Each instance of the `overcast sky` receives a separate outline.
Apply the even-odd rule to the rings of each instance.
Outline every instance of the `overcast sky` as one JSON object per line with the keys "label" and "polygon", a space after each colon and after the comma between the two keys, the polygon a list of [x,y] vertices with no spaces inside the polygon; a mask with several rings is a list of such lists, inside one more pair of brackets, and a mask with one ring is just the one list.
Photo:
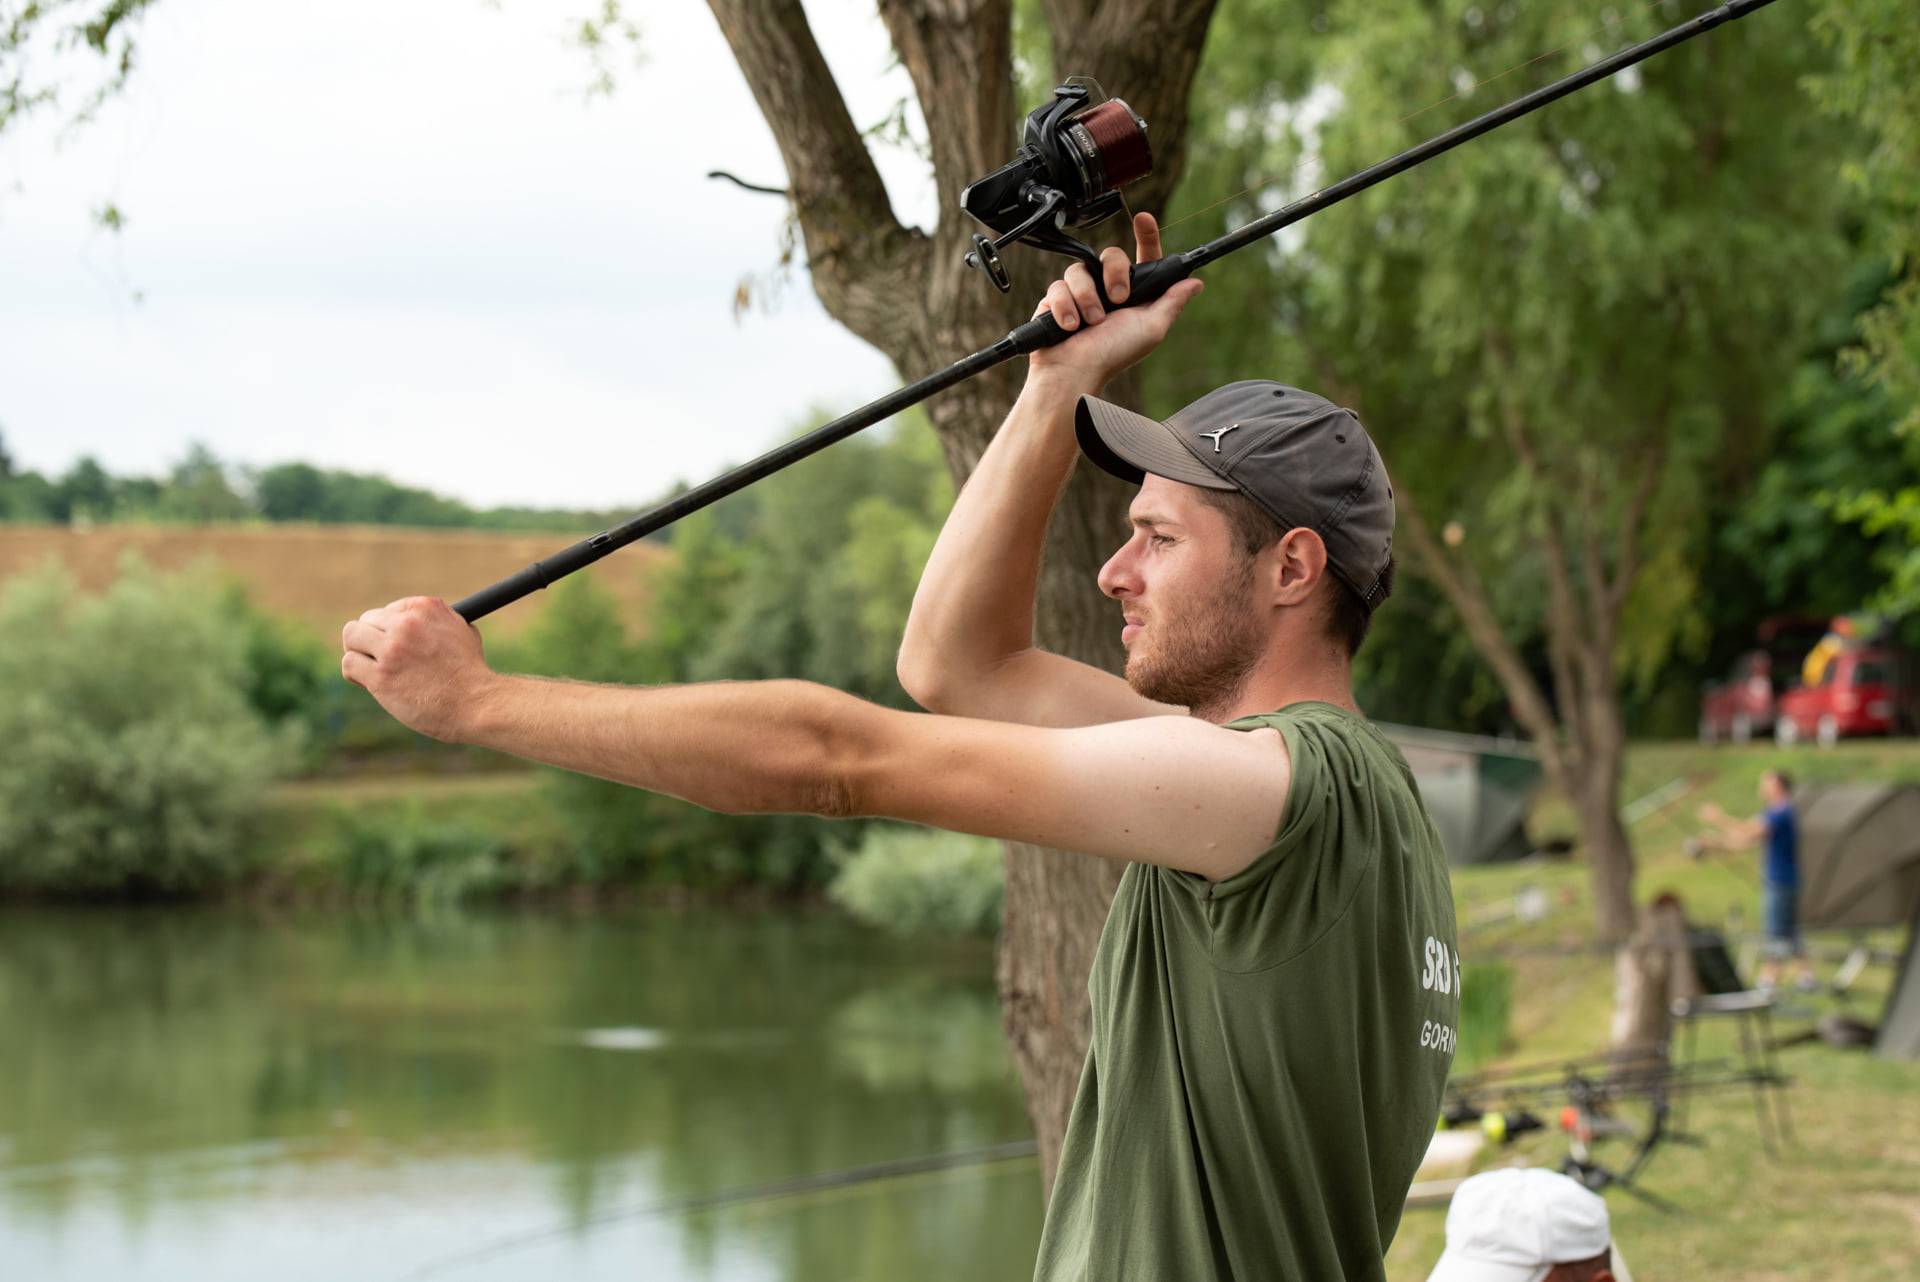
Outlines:
{"label": "overcast sky", "polygon": [[[161,0],[141,29],[138,68],[127,93],[63,146],[43,122],[0,139],[0,432],[20,465],[57,472],[89,453],[117,472],[159,472],[201,440],[225,458],[255,465],[294,459],[386,474],[478,502],[594,506],[634,504],[760,451],[815,405],[845,410],[898,382],[883,359],[828,320],[798,272],[773,311],[732,319],[736,282],[774,268],[784,204],[702,177],[715,166],[776,186],[786,181],[774,145],[705,5],[687,0],[642,5],[646,64],[623,72],[612,99],[583,100],[593,67],[566,39],[569,15],[598,8],[587,0],[337,0],[318,7],[221,0]],[[816,0],[807,8],[858,122],[876,122],[908,89],[869,0]],[[925,164],[895,151],[881,157],[901,218],[924,225],[934,216]],[[128,218],[118,237],[95,228],[90,211],[110,199]]]}

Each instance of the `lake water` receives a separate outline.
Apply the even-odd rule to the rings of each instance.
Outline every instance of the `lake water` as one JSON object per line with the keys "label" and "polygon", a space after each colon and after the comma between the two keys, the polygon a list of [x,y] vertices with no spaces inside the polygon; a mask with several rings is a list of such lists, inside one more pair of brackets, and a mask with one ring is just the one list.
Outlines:
{"label": "lake water", "polygon": [[780,1182],[907,1158],[984,1149],[1031,1135],[999,1024],[986,945],[890,942],[823,914],[454,915],[413,919],[300,914],[286,919],[200,911],[80,912],[37,910],[0,913],[0,1280],[110,1282],[336,1279],[686,1279],[701,1282],[930,1282],[1029,1278],[1042,1215],[1034,1160],[1018,1156],[781,1194]]}

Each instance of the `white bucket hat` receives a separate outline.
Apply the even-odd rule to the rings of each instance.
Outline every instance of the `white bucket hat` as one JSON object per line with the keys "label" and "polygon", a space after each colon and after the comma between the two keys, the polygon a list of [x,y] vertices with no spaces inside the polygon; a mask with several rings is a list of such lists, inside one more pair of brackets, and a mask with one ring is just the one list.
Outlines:
{"label": "white bucket hat", "polygon": [[[1571,1178],[1542,1169],[1506,1169],[1483,1173],[1465,1180],[1454,1194],[1446,1219],[1446,1248],[1427,1282],[1541,1282],[1556,1264],[1589,1260],[1609,1250],[1612,1236],[1605,1201]],[[1631,1282],[1616,1252],[1613,1256],[1614,1273],[1623,1282]]]}

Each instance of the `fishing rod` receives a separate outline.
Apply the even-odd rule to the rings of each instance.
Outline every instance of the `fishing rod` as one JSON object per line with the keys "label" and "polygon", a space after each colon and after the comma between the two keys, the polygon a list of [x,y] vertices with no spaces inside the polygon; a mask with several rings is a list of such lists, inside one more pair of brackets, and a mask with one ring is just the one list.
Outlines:
{"label": "fishing rod", "polygon": [[[998,236],[975,235],[966,261],[1005,294],[1012,284],[997,251],[1016,242],[1086,263],[1102,303],[1111,309],[1097,252],[1065,231],[1099,222],[1121,208],[1121,188],[1152,172],[1146,123],[1119,99],[1103,99],[1092,82],[1075,78],[1055,90],[1053,99],[1028,115],[1015,159],[961,192],[961,208]],[[454,603],[454,609],[470,624],[827,447],[1010,359],[1061,343],[1071,335],[1045,311],[994,343],[666,501],[619,526],[602,531]],[[1195,248],[1132,266],[1126,307],[1150,303],[1197,270],[1430,159],[1719,26],[1764,7],[1774,0],[1733,0],[1375,164]]]}

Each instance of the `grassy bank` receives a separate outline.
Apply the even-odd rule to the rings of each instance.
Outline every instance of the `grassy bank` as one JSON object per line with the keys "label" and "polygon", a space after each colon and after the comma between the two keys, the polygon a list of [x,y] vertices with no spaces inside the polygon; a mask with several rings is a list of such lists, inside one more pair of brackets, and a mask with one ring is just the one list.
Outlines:
{"label": "grassy bank", "polygon": [[[1770,1157],[1762,1145],[1751,1094],[1733,1089],[1688,1098],[1685,1142],[1663,1144],[1641,1176],[1644,1187],[1682,1209],[1667,1215],[1619,1191],[1608,1196],[1614,1227],[1639,1282],[1702,1278],[1734,1282],[1843,1278],[1851,1282],[1892,1282],[1913,1276],[1913,1243],[1920,1232],[1920,1064],[1895,1063],[1813,1042],[1781,1051],[1797,1143]],[[1464,923],[1478,913],[1484,925],[1465,929],[1461,948],[1466,964],[1497,956],[1514,976],[1509,1042],[1499,1062],[1518,1063],[1588,1054],[1605,1047],[1613,995],[1612,957],[1590,949],[1591,903],[1585,866],[1570,860],[1456,871],[1455,890]],[[1684,797],[1634,825],[1641,901],[1668,889],[1680,895],[1693,921],[1722,926],[1734,937],[1758,928],[1756,855],[1730,856],[1711,864],[1694,863],[1680,848],[1698,804],[1713,799],[1735,813],[1752,812],[1759,773],[1777,764],[1804,780],[1920,779],[1920,745],[1865,742],[1826,751],[1649,744],[1632,750],[1626,791],[1629,800],[1682,777],[1695,785]],[[1876,1022],[1892,977],[1888,966],[1869,967],[1846,1002],[1829,995],[1786,999],[1775,1032],[1795,1032],[1828,1010]],[[1393,1282],[1422,1280],[1444,1244],[1444,1211],[1409,1211],[1388,1259]],[[1564,1137],[1548,1131],[1481,1152],[1475,1170],[1513,1164],[1555,1167],[1567,1151]],[[1544,889],[1552,910],[1539,922],[1488,921],[1523,885]],[[1737,1055],[1735,1028],[1710,1024],[1699,1037],[1701,1057]],[[1549,798],[1536,814],[1536,836],[1573,829],[1566,808]],[[1623,1140],[1600,1152],[1610,1165],[1628,1153]],[[1897,948],[1900,932],[1882,932],[1875,942]],[[1816,952],[1846,941],[1813,937]]]}
{"label": "grassy bank", "polygon": [[[1687,1099],[1686,1142],[1664,1143],[1642,1173],[1640,1184],[1681,1209],[1667,1215],[1620,1191],[1608,1195],[1614,1228],[1639,1282],[1710,1278],[1725,1282],[1765,1282],[1843,1278],[1851,1282],[1894,1282],[1912,1277],[1913,1243],[1920,1224],[1920,1065],[1890,1062],[1812,1042],[1780,1052],[1797,1142],[1771,1157],[1762,1145],[1751,1097],[1744,1089],[1705,1093]],[[1611,970],[1605,958],[1536,956],[1511,959],[1517,987],[1508,1063],[1588,1054],[1604,1045],[1611,1002]],[[1410,1210],[1389,1255],[1389,1276],[1396,1282],[1423,1280],[1444,1245],[1444,1210]],[[1864,978],[1849,1009],[1828,998],[1789,1000],[1775,1031],[1793,1031],[1819,1010],[1842,1009],[1875,1020],[1887,989],[1885,968]],[[1474,1170],[1514,1164],[1555,1168],[1566,1153],[1566,1139],[1554,1132],[1536,1132],[1507,1147],[1483,1150]],[[1704,1058],[1737,1054],[1733,1027],[1723,1024],[1703,1030],[1698,1051]],[[1627,1155],[1626,1141],[1613,1141],[1600,1158],[1611,1165]]]}

